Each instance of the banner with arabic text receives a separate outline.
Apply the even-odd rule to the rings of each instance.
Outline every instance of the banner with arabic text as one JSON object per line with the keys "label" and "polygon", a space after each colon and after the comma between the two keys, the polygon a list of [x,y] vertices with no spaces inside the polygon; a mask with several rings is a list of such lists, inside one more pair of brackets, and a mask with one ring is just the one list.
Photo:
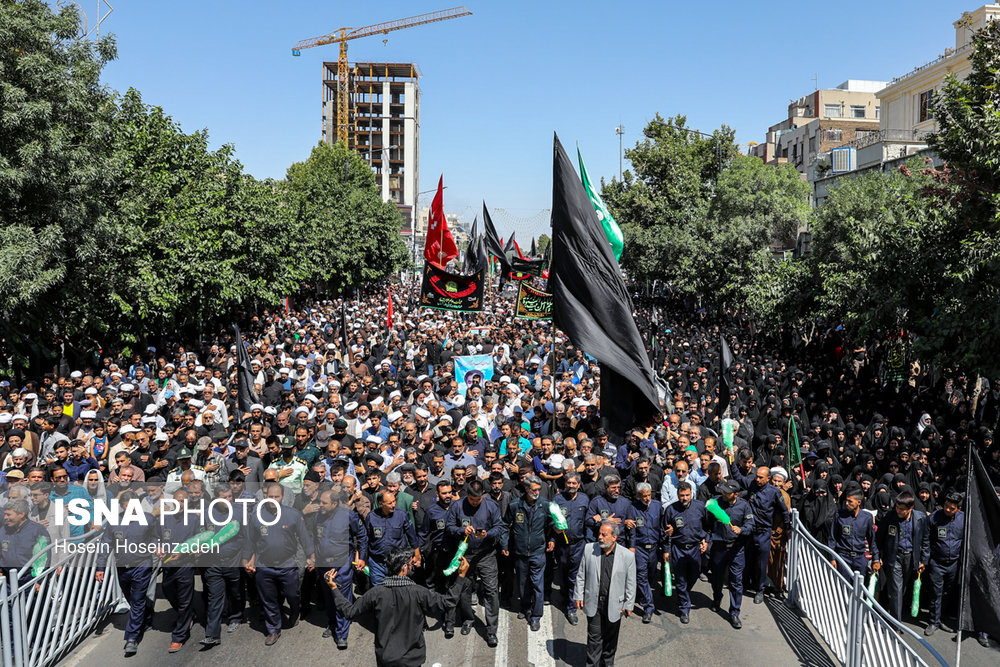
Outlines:
{"label": "banner with arabic text", "polygon": [[461,275],[448,272],[425,261],[419,306],[444,310],[464,312],[483,310],[484,270],[471,275]]}
{"label": "banner with arabic text", "polygon": [[552,319],[553,295],[534,287],[526,282],[521,282],[516,304],[515,317],[519,319],[529,319],[533,320]]}

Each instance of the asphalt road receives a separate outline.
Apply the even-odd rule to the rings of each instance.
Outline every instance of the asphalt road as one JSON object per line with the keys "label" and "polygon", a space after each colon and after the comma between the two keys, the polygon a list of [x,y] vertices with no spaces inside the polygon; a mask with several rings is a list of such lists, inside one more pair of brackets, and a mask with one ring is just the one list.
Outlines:
{"label": "asphalt road", "polygon": [[[639,616],[622,621],[617,664],[639,667],[668,664],[713,665],[806,665],[822,667],[838,665],[811,627],[781,601],[768,598],[762,606],[745,599],[742,630],[733,630],[724,616],[710,611],[710,585],[700,581],[695,588],[690,625],[680,625],[673,602],[660,597],[657,604],[659,611],[650,625],[643,625]],[[325,623],[324,612],[314,609],[308,619],[285,631],[273,647],[264,647],[264,633],[255,608],[249,611],[250,621],[233,634],[222,633],[222,645],[204,651],[198,642],[203,636],[203,628],[197,621],[190,640],[175,655],[167,652],[173,613],[164,599],[158,599],[154,630],[146,633],[137,653],[127,664],[164,666],[199,665],[237,665],[244,667],[263,665],[323,664],[362,667],[375,664],[371,631],[357,623],[352,626],[348,650],[338,651],[332,639],[321,639]],[[431,629],[426,633],[427,665],[454,666],[526,666],[581,665],[585,664],[586,622],[582,615],[579,626],[568,625],[560,606],[546,605],[540,631],[534,633],[512,612],[502,608],[498,637],[500,644],[496,650],[486,647],[481,607],[476,607],[478,621],[472,634],[445,640],[437,621],[430,618]],[[126,614],[113,615],[98,634],[89,638],[62,661],[63,666],[102,666],[123,664],[123,631]],[[998,649],[984,649],[970,637],[963,642],[962,665],[994,667],[1000,660]],[[939,630],[931,644],[952,664],[955,658],[954,634]],[[557,604],[561,599],[557,590],[553,598]]]}

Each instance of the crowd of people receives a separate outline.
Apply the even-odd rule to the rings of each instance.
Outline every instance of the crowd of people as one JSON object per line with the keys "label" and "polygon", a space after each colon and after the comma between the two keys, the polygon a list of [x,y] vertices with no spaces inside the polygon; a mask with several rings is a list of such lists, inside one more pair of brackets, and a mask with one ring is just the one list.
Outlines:
{"label": "crowd of people", "polygon": [[[496,647],[500,600],[511,600],[519,617],[535,632],[548,602],[576,626],[581,610],[588,624],[588,664],[612,664],[620,619],[633,613],[649,624],[657,610],[675,611],[681,624],[693,613],[690,591],[701,576],[712,581],[712,607],[738,629],[745,590],[756,604],[784,593],[785,546],[794,508],[812,536],[838,553],[834,566],[878,576],[880,602],[899,620],[917,575],[927,571],[925,634],[931,635],[955,614],[968,443],[980,452],[994,484],[1000,484],[1000,449],[991,436],[1000,416],[1000,381],[909,363],[899,340],[849,348],[834,327],[825,332],[757,332],[733,313],[714,315],[670,296],[635,295],[636,319],[652,364],[664,384],[662,415],[613,442],[601,427],[601,403],[599,363],[545,322],[514,319],[511,298],[497,296],[484,312],[459,314],[415,308],[415,290],[395,287],[392,317],[384,292],[261,314],[242,324],[255,395],[251,406],[240,402],[236,340],[228,331],[203,344],[155,350],[58,375],[48,373],[21,383],[0,382],[0,489],[5,500],[0,568],[22,584],[37,576],[36,555],[49,543],[86,539],[90,529],[116,554],[117,579],[130,604],[124,652],[133,655],[150,621],[158,582],[175,613],[170,651],[188,642],[196,614],[205,627],[202,644],[212,647],[246,620],[247,606],[260,608],[269,647],[315,605],[324,608],[325,638],[346,649],[352,620],[400,591],[362,596],[367,590],[421,585],[437,593],[420,599],[421,608],[439,617],[443,638],[473,632],[478,600],[488,646]],[[71,525],[55,520],[54,505],[71,500],[135,502],[156,519],[145,525]],[[422,626],[409,633],[376,633],[376,652],[390,664],[420,664],[424,657]],[[242,521],[159,515],[163,501],[214,502],[210,510],[226,514],[240,502],[261,506]],[[181,543],[208,530],[218,550],[210,556],[119,548],[125,543]],[[492,356],[492,375],[456,379],[454,358],[472,354]],[[719,378],[722,338],[733,352],[726,385]],[[723,418],[734,419],[731,438],[724,437]],[[398,614],[392,626],[418,621]]]}

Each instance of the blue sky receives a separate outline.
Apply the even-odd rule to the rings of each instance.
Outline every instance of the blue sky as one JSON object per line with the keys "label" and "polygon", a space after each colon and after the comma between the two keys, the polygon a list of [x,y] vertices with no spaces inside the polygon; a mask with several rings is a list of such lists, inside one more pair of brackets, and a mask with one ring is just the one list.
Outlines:
{"label": "blue sky", "polygon": [[[510,213],[500,227],[533,218],[550,205],[552,131],[571,149],[578,141],[593,179],[618,173],[618,140],[613,128],[624,123],[626,147],[635,143],[654,114],[686,114],[690,126],[708,132],[724,123],[736,128],[738,142],[760,141],[769,125],[782,120],[788,101],[812,91],[815,73],[821,87],[833,87],[848,78],[888,80],[930,60],[954,44],[953,20],[980,5],[939,1],[810,3],[806,2],[637,2],[473,1],[465,2],[474,15],[396,32],[349,42],[350,61],[416,62],[421,70],[421,190],[432,189],[443,172],[446,186],[445,210],[470,221],[483,200]],[[320,137],[321,62],[337,58],[337,46],[315,47],[293,58],[289,50],[298,40],[329,33],[342,26],[357,27],[455,6],[449,0],[364,2],[220,0],[114,0],[115,10],[103,27],[117,37],[120,58],[105,69],[104,82],[119,90],[136,87],[148,103],[161,106],[188,131],[207,128],[213,145],[232,143],[246,170],[256,176],[281,178],[290,164],[304,159]],[[80,0],[86,12],[94,12],[98,0]]]}

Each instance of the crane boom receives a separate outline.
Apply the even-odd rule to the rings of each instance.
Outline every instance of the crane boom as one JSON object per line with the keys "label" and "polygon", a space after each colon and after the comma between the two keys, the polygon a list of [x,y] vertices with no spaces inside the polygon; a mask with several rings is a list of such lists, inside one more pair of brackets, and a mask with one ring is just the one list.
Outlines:
{"label": "crane boom", "polygon": [[347,56],[347,42],[353,39],[380,34],[431,23],[467,16],[473,14],[466,7],[462,6],[392,21],[385,22],[359,28],[344,27],[326,35],[299,41],[292,49],[292,56],[301,56],[301,50],[318,46],[339,43],[337,94],[337,139],[348,146],[349,138],[349,72]]}
{"label": "crane boom", "polygon": [[326,35],[299,41],[293,48],[293,52],[313,47],[326,45],[378,34],[384,34],[393,31],[470,15],[473,14],[465,6],[453,8],[424,14],[397,20],[384,22],[359,28],[344,27]]}

